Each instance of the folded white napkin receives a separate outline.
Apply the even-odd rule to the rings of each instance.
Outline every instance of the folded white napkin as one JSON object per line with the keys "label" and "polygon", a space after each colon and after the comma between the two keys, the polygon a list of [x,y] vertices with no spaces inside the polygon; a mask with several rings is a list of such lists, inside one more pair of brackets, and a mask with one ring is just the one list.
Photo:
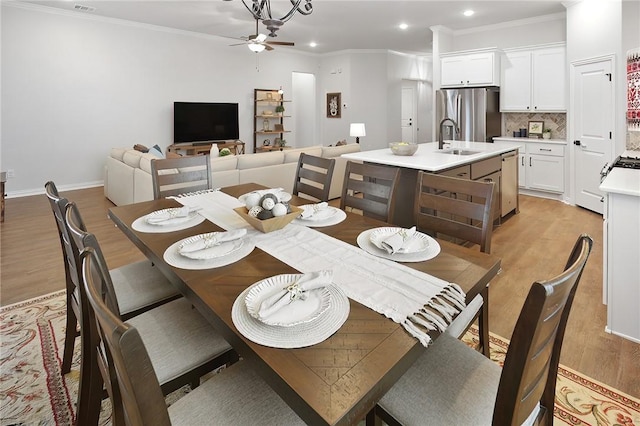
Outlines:
{"label": "folded white napkin", "polygon": [[415,225],[413,228],[407,229],[402,228],[396,233],[384,239],[381,243],[382,247],[390,254],[401,252],[408,247],[409,244],[416,231]]}
{"label": "folded white napkin", "polygon": [[319,220],[328,215],[326,213],[333,213],[328,208],[328,202],[322,202],[315,204],[310,204],[302,206],[301,207],[303,210],[300,217],[302,219],[317,219]]}
{"label": "folded white napkin", "polygon": [[146,216],[145,221],[150,224],[169,224],[177,222],[181,222],[188,218],[191,211],[191,208],[187,206],[184,206],[179,208],[172,208],[166,209],[162,211],[155,212]]}
{"label": "folded white napkin", "polygon": [[305,300],[306,296],[305,292],[324,287],[332,283],[332,270],[324,270],[304,274],[295,282],[284,288],[266,299],[261,303],[258,314],[260,319],[265,319],[272,315],[281,308],[290,304],[296,301]]}
{"label": "folded white napkin", "polygon": [[207,249],[220,244],[238,239],[246,235],[247,229],[239,229],[235,230],[222,232],[215,232],[207,234],[203,234],[201,238],[195,239],[197,240],[181,245],[178,249],[179,254],[192,253],[202,250]]}

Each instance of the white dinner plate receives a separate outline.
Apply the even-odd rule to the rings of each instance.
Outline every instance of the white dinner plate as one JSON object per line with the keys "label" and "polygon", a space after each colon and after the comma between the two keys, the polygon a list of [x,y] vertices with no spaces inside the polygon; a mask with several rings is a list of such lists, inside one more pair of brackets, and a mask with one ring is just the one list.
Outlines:
{"label": "white dinner plate", "polygon": [[308,219],[303,219],[299,217],[294,219],[292,223],[309,227],[323,227],[328,226],[335,225],[341,222],[346,219],[346,213],[342,210],[338,208],[332,206],[328,206],[325,210],[330,210],[332,213],[320,219],[314,219],[313,217]]}
{"label": "white dinner plate", "polygon": [[251,286],[245,300],[247,310],[251,316],[269,325],[276,326],[288,327],[312,321],[320,316],[327,310],[330,300],[330,294],[327,287],[318,288],[305,292],[306,298],[305,300],[298,299],[282,307],[265,319],[259,319],[259,313],[260,307],[263,301],[276,294],[283,291],[286,287],[298,280],[303,274],[282,274],[265,279]]}
{"label": "white dinner plate", "polygon": [[[410,253],[398,253],[390,254],[385,250],[376,246],[375,244],[371,242],[371,234],[382,228],[374,228],[358,234],[357,243],[360,248],[373,255],[395,261],[400,262],[419,262],[428,260],[438,255],[441,249],[439,244],[436,240],[429,236],[421,233],[428,241],[428,245],[426,249],[418,252]],[[401,228],[393,228],[397,231]]]}
{"label": "white dinner plate", "polygon": [[[176,231],[190,228],[203,222],[206,219],[196,211],[192,211],[187,217],[171,219],[172,223],[152,224],[147,223],[146,218],[150,215],[157,214],[161,211],[156,211],[135,220],[132,224],[133,229],[140,232],[151,233],[163,233]],[[185,219],[181,220],[176,221],[176,219]]]}
{"label": "white dinner plate", "polygon": [[[429,237],[425,234],[419,232],[415,232],[408,240],[403,243],[403,247],[395,253],[417,253],[428,249],[429,243]],[[392,227],[382,227],[374,230],[370,236],[370,241],[378,248],[386,251],[382,243],[387,238],[397,233],[404,228]]]}
{"label": "white dinner plate", "polygon": [[173,244],[166,249],[163,255],[163,258],[167,264],[177,268],[193,270],[200,270],[216,268],[231,264],[249,255],[256,246],[250,240],[242,239],[242,244],[237,248],[228,252],[227,254],[215,257],[203,259],[196,259],[185,257],[178,252],[179,246],[187,239],[183,239]]}

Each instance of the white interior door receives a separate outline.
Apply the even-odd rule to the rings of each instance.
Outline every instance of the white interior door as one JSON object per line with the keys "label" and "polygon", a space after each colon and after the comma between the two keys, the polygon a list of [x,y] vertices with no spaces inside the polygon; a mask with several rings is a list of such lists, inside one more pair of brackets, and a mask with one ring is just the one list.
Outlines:
{"label": "white interior door", "polygon": [[575,162],[574,175],[576,204],[599,213],[603,213],[603,193],[598,189],[600,184],[600,172],[607,162],[611,162],[614,148],[613,132],[614,128],[615,105],[613,101],[614,85],[611,80],[612,66],[611,60],[607,59],[602,61],[573,65],[573,101],[574,121],[573,146]]}
{"label": "white interior door", "polygon": [[417,91],[415,82],[404,82],[402,89],[401,114],[401,121],[402,141],[411,143],[415,143],[417,138],[417,124],[416,120],[417,112]]}
{"label": "white interior door", "polygon": [[[318,123],[316,118],[318,115],[316,109],[317,104],[316,99],[316,78],[314,74],[298,72],[292,72],[292,93],[289,97],[285,92],[285,99],[292,99],[290,115],[294,118],[285,119],[285,129],[292,131],[286,139],[294,139],[286,142],[291,146],[296,147],[306,147],[313,146],[318,144]],[[286,126],[290,126],[289,130]]]}

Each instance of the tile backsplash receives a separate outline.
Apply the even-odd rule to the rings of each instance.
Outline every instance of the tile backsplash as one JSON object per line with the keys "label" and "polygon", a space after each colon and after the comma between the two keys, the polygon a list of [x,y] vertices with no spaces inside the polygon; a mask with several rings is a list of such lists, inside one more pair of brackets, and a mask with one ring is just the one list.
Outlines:
{"label": "tile backsplash", "polygon": [[509,137],[513,136],[513,132],[523,128],[528,129],[528,121],[544,121],[544,128],[551,128],[551,139],[566,139],[567,135],[566,122],[566,113],[502,113],[502,132],[503,136]]}
{"label": "tile backsplash", "polygon": [[628,150],[640,151],[640,131],[627,131],[626,146]]}

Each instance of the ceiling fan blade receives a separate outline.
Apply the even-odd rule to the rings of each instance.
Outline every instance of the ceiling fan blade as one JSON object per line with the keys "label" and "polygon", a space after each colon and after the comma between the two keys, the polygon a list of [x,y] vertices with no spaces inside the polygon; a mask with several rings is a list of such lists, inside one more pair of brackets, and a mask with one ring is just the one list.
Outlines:
{"label": "ceiling fan blade", "polygon": [[265,43],[273,45],[291,46],[295,46],[295,43],[291,42],[286,42],[272,41],[268,41]]}
{"label": "ceiling fan blade", "polygon": [[235,46],[246,45],[246,42],[241,43],[231,44],[228,46]]}
{"label": "ceiling fan blade", "polygon": [[265,43],[262,45],[264,45],[266,50],[269,51],[274,50],[274,48]]}

